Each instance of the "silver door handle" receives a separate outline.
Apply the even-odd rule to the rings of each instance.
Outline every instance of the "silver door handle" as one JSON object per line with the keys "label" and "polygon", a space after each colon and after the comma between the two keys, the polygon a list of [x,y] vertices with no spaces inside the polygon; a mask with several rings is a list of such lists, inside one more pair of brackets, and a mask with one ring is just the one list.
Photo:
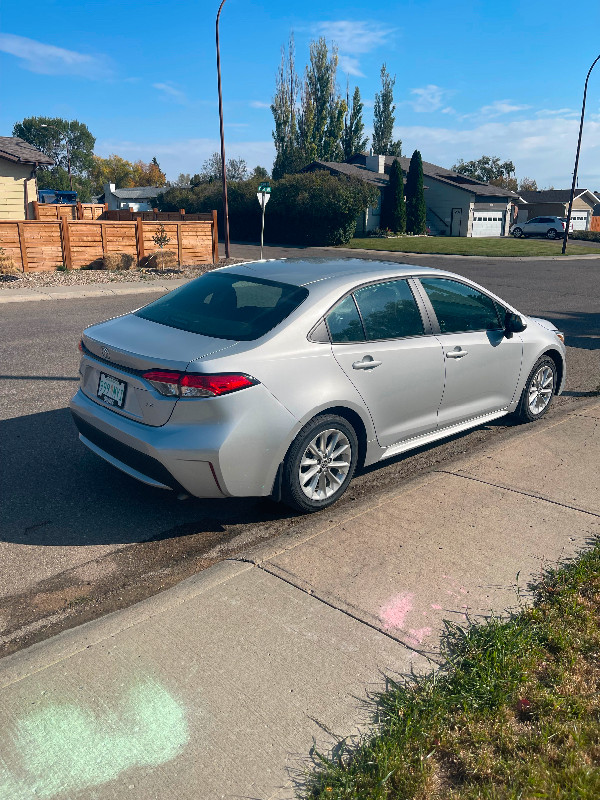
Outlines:
{"label": "silver door handle", "polygon": [[468,351],[459,348],[446,352],[446,357],[449,358],[459,359],[467,355],[468,355]]}
{"label": "silver door handle", "polygon": [[370,369],[378,366],[382,364],[382,362],[373,360],[371,357],[366,357],[361,361],[357,361],[352,364],[353,369],[358,369],[356,370],[365,369]]}

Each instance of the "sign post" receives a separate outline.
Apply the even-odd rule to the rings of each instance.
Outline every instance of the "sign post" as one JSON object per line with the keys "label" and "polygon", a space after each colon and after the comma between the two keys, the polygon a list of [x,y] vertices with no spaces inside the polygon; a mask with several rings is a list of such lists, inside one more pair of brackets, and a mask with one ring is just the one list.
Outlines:
{"label": "sign post", "polygon": [[268,182],[261,182],[258,188],[257,197],[262,209],[261,239],[260,259],[263,260],[264,225],[265,209],[266,205],[270,198],[271,192],[271,188]]}

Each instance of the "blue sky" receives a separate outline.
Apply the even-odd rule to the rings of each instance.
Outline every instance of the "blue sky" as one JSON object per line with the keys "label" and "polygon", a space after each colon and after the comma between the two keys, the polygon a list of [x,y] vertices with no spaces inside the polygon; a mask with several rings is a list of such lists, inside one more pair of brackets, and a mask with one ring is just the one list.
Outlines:
{"label": "blue sky", "polygon": [[[272,0],[227,0],[221,16],[221,48],[227,157],[244,157],[250,167],[260,163],[270,169],[273,159],[271,101],[281,48],[294,30],[299,69],[306,63],[310,40],[320,35],[338,44],[340,60],[338,78],[341,90],[358,84],[364,102],[367,133],[372,125],[372,105],[383,60],[396,79],[396,136],[402,139],[405,156],[420,148],[424,159],[448,168],[460,158],[471,160],[485,154],[515,161],[518,177],[533,176],[541,186],[570,187],[585,74],[600,51],[600,4],[593,2],[571,7],[557,2],[480,0],[455,4],[433,0],[399,3],[380,0],[376,5],[349,1],[283,3]],[[4,2],[0,40],[0,135],[11,135],[14,122],[31,115],[59,116],[84,121],[96,137],[96,153],[105,156],[114,152],[131,160],[157,158],[170,179],[199,169],[204,159],[219,147],[214,33],[218,0],[163,2],[137,0],[70,3],[32,0],[26,5]],[[600,191],[600,62],[590,80],[578,185]]]}

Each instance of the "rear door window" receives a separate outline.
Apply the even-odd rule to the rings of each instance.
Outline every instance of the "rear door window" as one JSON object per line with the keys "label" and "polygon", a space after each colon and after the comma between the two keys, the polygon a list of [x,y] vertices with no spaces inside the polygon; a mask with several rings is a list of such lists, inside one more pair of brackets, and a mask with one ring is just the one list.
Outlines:
{"label": "rear door window", "polygon": [[391,339],[423,335],[424,329],[421,315],[410,288],[405,280],[397,280],[368,286],[358,290],[354,293],[364,326],[366,337],[368,341]]}
{"label": "rear door window", "polygon": [[259,278],[241,276],[230,273],[210,272],[146,306],[135,313],[139,317],[175,328],[217,338],[246,341],[257,339],[280,323],[306,299],[308,292],[306,288]]}
{"label": "rear door window", "polygon": [[442,333],[494,330],[503,329],[504,323],[500,318],[496,305],[492,299],[475,288],[450,279],[434,278],[421,278],[420,281],[433,307]]}
{"label": "rear door window", "polygon": [[361,320],[353,296],[350,295],[345,298],[327,315],[326,320],[332,343],[339,343],[358,342],[366,340]]}

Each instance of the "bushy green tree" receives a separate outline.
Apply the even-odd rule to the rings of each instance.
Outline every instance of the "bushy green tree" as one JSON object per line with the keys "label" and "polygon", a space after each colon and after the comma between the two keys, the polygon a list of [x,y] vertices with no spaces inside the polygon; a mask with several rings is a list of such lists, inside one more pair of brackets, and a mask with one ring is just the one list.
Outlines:
{"label": "bushy green tree", "polygon": [[499,157],[490,157],[485,155],[478,159],[466,162],[461,159],[454,165],[452,166],[452,170],[478,181],[490,184],[516,192],[518,187],[517,181],[515,177],[515,164],[511,161],[507,161],[501,162]]}
{"label": "bushy green tree", "polygon": [[419,151],[415,150],[411,158],[406,184],[406,228],[407,232],[415,234],[423,234],[427,232],[426,213],[426,206],[424,193],[422,157]]}
{"label": "bushy green tree", "polygon": [[395,118],[395,108],[393,94],[395,82],[395,75],[393,79],[388,72],[384,63],[381,68],[381,91],[375,94],[374,111],[374,127],[372,147],[374,153],[380,155],[401,156],[402,140],[392,141]]}
{"label": "bushy green tree", "polygon": [[403,172],[399,160],[395,159],[392,163],[389,183],[384,192],[381,211],[381,227],[389,229],[398,233],[402,233],[406,232],[406,208],[404,194],[404,189]]}
{"label": "bushy green tree", "polygon": [[368,138],[364,134],[364,125],[362,117],[363,105],[361,100],[359,87],[355,86],[351,104],[349,98],[349,90],[347,87],[347,109],[345,118],[344,129],[342,136],[342,143],[344,159],[349,159],[355,154],[363,151],[367,148]]}
{"label": "bushy green tree", "polygon": [[298,150],[298,133],[297,106],[300,83],[295,66],[295,49],[293,33],[289,39],[287,51],[282,47],[281,61],[276,78],[276,87],[271,109],[274,120],[274,129],[272,133],[275,145],[276,155],[273,170],[273,178],[277,179],[288,173],[294,172],[301,168],[301,157]]}

